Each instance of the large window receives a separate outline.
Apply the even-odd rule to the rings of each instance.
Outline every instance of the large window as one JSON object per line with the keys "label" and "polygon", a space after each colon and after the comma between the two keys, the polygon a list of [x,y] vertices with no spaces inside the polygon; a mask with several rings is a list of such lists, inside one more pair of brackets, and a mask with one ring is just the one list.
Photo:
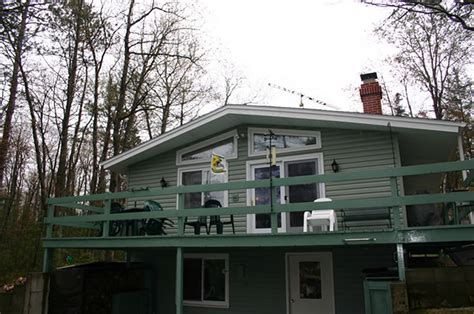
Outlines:
{"label": "large window", "polygon": [[237,158],[237,131],[231,131],[194,145],[182,149],[177,152],[177,159],[176,161],[177,165],[193,164],[195,163],[210,162],[212,153],[216,153],[223,156],[227,159]]}
{"label": "large window", "polygon": [[[227,183],[227,174],[213,174],[210,170],[210,163],[199,167],[187,168],[179,169],[180,185],[197,185],[208,184]],[[209,192],[193,192],[184,194],[184,208],[197,208],[202,206],[207,200],[212,199],[218,200],[223,207],[227,206],[227,191],[213,191]]]}
{"label": "large window", "polygon": [[[276,137],[272,141],[272,146],[276,146],[277,152],[287,152],[321,148],[321,137],[319,131],[290,130],[278,129],[272,129]],[[265,135],[269,131],[265,129],[249,128],[249,156],[265,155],[270,141],[265,140]]]}
{"label": "large window", "polygon": [[[272,178],[282,178],[324,174],[322,152],[302,155],[277,157],[277,163],[272,168]],[[288,186],[274,187],[274,198],[276,204],[311,202],[321,197],[325,197],[324,183],[308,183]],[[278,214],[277,219],[279,232],[303,232],[303,212],[292,212],[284,214]],[[248,233],[267,233],[271,231],[271,214],[248,214],[247,227]],[[247,180],[262,180],[269,179],[270,172],[267,160],[252,160],[247,162]],[[247,203],[249,206],[256,205],[270,205],[270,191],[269,187],[258,187],[260,188],[249,189],[247,193]]]}
{"label": "large window", "polygon": [[185,305],[205,306],[216,307],[229,307],[229,289],[228,254],[186,254],[184,257],[184,286],[183,297]]}

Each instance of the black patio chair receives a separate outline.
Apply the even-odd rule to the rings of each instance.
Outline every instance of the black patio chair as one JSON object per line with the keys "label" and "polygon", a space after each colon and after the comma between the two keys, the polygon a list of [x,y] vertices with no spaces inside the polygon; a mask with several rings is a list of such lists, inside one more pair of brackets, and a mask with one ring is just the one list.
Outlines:
{"label": "black patio chair", "polygon": [[[122,221],[113,221],[109,223],[109,236],[115,236],[121,234],[124,225]],[[120,203],[116,202],[112,202],[111,204],[111,208],[110,213],[113,214],[119,213],[123,211],[125,209],[124,208]]]}
{"label": "black patio chair", "polygon": [[[220,217],[220,215],[214,215],[210,216],[209,228],[209,233],[210,233],[212,226],[215,225],[216,227],[216,233],[218,234],[222,234],[224,225],[231,224],[233,234],[235,234],[234,218],[232,214],[230,216],[230,220],[228,221],[222,221]],[[213,199],[210,199],[204,203],[204,208],[220,208],[222,207],[221,203],[217,200]]]}
{"label": "black patio chair", "polygon": [[201,230],[201,227],[204,226],[207,234],[209,234],[209,230],[210,231],[207,224],[207,216],[201,216],[197,217],[197,220],[193,221],[188,221],[188,217],[186,215],[184,222],[183,228],[183,232],[184,234],[186,230],[186,226],[192,226],[194,229],[194,233],[195,235],[199,235]]}
{"label": "black patio chair", "polygon": [[[147,235],[167,235],[165,228],[174,226],[174,222],[167,218],[159,218],[157,219],[151,218],[144,221],[144,230]],[[160,203],[152,200],[145,200],[144,203],[144,211],[163,211],[163,208]]]}

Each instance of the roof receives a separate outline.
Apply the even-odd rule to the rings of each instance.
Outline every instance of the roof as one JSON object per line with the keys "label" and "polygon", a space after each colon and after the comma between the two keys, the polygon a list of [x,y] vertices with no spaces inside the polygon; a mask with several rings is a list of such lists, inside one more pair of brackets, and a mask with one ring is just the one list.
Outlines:
{"label": "roof", "polygon": [[[222,132],[243,124],[248,125],[271,125],[275,127],[296,128],[338,128],[362,130],[388,131],[389,127],[401,136],[400,141],[406,140],[412,147],[420,149],[420,145],[430,140],[436,141],[439,146],[446,145],[451,146],[453,139],[455,145],[459,128],[464,126],[464,123],[437,120],[379,115],[360,113],[322,110],[314,109],[243,105],[228,105],[215,110],[129,150],[109,159],[102,164],[105,168],[120,172],[126,170],[128,166],[156,155]],[[415,139],[421,137],[420,143]]]}

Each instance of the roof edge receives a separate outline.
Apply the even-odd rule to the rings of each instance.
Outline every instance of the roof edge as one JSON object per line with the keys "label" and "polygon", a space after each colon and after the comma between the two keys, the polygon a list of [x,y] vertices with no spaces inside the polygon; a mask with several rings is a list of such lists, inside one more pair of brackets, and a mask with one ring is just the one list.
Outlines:
{"label": "roof edge", "polygon": [[465,123],[449,121],[404,117],[399,117],[361,113],[357,112],[344,112],[316,109],[294,108],[267,106],[245,105],[228,105],[217,109],[159,136],[111,158],[99,164],[107,169],[114,167],[132,157],[176,137],[228,114],[256,115],[267,116],[271,113],[276,114],[280,116],[284,115],[291,118],[296,118],[320,120],[330,120],[340,122],[381,126],[390,126],[394,128],[404,128],[453,133],[458,133],[460,128],[465,126]]}

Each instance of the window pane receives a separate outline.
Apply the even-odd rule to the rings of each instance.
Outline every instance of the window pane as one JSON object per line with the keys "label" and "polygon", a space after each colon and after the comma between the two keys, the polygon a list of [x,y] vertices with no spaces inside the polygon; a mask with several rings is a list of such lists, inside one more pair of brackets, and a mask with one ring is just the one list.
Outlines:
{"label": "window pane", "polygon": [[[204,172],[205,176],[205,184],[209,184],[226,183],[227,176],[223,174],[213,174],[211,171],[207,170]],[[224,205],[224,191],[213,191],[209,192],[204,192],[204,202],[205,202],[210,199],[218,200],[221,204],[223,207]]]}
{"label": "window pane", "polygon": [[212,152],[216,153],[225,157],[228,157],[234,155],[234,138],[230,138],[222,141],[194,151],[183,154],[181,158],[182,161],[199,160],[210,160]]}
{"label": "window pane", "polygon": [[[255,188],[255,205],[266,205],[270,204],[270,188]],[[256,224],[256,228],[271,228],[271,221],[270,214],[255,214]],[[268,167],[263,167],[261,168],[255,168],[255,180],[260,180],[269,179],[269,171]],[[273,178],[280,178],[280,170],[279,166],[273,166],[272,170],[272,174]],[[280,188],[273,189],[276,193],[275,197],[276,199],[276,203],[279,204],[280,202]],[[278,214],[278,227],[281,227],[281,214]]]}
{"label": "window pane", "polygon": [[[274,146],[281,149],[286,148],[299,148],[311,145],[315,145],[317,141],[316,136],[308,136],[286,135],[276,135],[276,139],[272,139],[272,146]],[[260,134],[256,133],[253,138],[254,144],[254,152],[261,152],[266,150],[269,144],[269,140],[265,141],[264,134]]]}
{"label": "window pane", "polygon": [[299,262],[299,268],[300,290],[300,299],[322,299],[321,280],[321,275],[320,262],[315,262],[309,261],[307,262]]}
{"label": "window pane", "polygon": [[201,277],[202,263],[202,259],[185,258],[183,268],[183,279],[184,287],[183,296],[184,300],[201,301],[201,290],[202,284]]}
{"label": "window pane", "polygon": [[265,151],[267,147],[268,144],[266,142],[263,134],[254,134],[253,140],[254,142],[254,151],[257,152]]}
{"label": "window pane", "polygon": [[225,279],[225,260],[210,260],[206,259],[204,262],[204,289],[203,300],[216,301],[225,301],[226,290]]}
{"label": "window pane", "polygon": [[310,145],[315,145],[316,143],[316,137],[300,136],[285,136],[285,148],[295,148],[302,147]]}
{"label": "window pane", "polygon": [[[317,184],[313,183],[311,184],[292,185],[288,187],[289,199],[290,203],[311,202],[318,198],[317,193]],[[292,177],[308,175],[312,175],[316,174],[316,163],[313,159],[313,161],[301,161],[289,163],[287,167],[288,177]],[[303,218],[304,212],[293,212],[289,214],[290,220],[290,227],[303,227]]]}
{"label": "window pane", "polygon": [[[201,169],[196,171],[182,172],[182,185],[191,185],[202,184],[202,173]],[[184,196],[184,208],[197,208],[202,206],[201,201],[201,193],[199,192],[194,192],[192,193],[185,193]]]}

